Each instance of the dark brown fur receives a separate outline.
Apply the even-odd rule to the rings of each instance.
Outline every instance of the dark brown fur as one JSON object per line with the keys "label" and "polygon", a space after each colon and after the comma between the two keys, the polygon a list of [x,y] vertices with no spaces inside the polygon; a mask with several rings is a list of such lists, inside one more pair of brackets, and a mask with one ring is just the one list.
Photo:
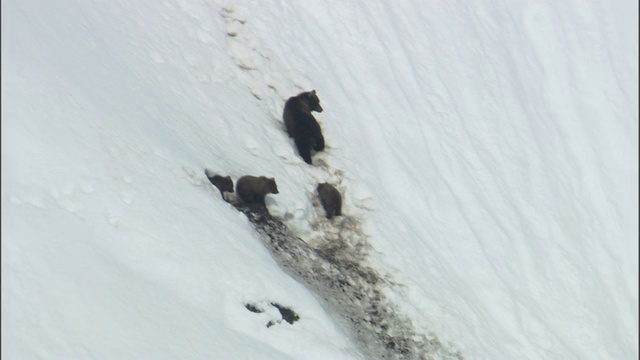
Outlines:
{"label": "dark brown fur", "polygon": [[317,190],[319,197],[321,203],[325,211],[327,219],[330,219],[334,216],[341,216],[342,197],[339,191],[333,186],[327,183],[322,183],[318,185]]}
{"label": "dark brown fur", "polygon": [[224,191],[232,193],[234,192],[234,187],[233,180],[228,176],[224,177],[220,175],[215,174],[209,170],[205,168],[205,173],[210,182],[219,190],[223,199],[224,199]]}
{"label": "dark brown fur", "polygon": [[268,194],[277,194],[279,193],[275,179],[262,176],[258,177],[247,175],[238,179],[236,185],[237,194],[241,200],[247,203],[254,203],[265,204],[265,196]]}
{"label": "dark brown fur", "polygon": [[311,113],[312,111],[321,112],[323,111],[315,90],[308,92],[304,92],[290,98],[286,101],[283,113],[283,118],[288,135],[293,138],[299,154],[307,164],[311,164],[311,149],[318,151],[324,150],[325,143],[321,128],[317,121]]}

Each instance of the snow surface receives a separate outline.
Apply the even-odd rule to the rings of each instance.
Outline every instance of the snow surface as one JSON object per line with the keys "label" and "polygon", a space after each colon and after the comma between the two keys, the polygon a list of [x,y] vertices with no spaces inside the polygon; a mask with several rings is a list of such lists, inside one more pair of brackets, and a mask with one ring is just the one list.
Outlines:
{"label": "snow surface", "polygon": [[[363,225],[357,236],[369,246],[367,263],[395,284],[383,289],[400,314],[411,318],[416,332],[433,336],[468,359],[636,359],[638,352],[638,3],[633,1],[340,1],[288,2],[272,0],[234,1],[63,1],[2,1],[2,357],[8,359],[361,359],[368,355],[319,296],[281,270],[246,217],[224,201],[203,174],[206,167],[235,179],[246,174],[276,177],[280,193],[266,197],[270,212],[311,245],[322,247],[327,226],[313,194],[317,182],[332,181],[345,194],[343,212]],[[326,151],[314,156],[315,167],[304,164],[283,130],[281,112],[287,97],[316,88],[325,111],[317,115],[327,140]],[[280,316],[269,302],[291,307],[301,318],[295,324],[264,325]],[[256,315],[245,308],[245,303],[263,304],[269,310]]]}

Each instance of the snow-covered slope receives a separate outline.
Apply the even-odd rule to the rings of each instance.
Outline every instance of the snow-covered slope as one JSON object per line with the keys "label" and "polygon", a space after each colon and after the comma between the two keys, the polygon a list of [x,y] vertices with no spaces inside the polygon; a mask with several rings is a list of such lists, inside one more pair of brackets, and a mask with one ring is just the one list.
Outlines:
{"label": "snow-covered slope", "polygon": [[[410,318],[417,332],[434,336],[469,359],[632,359],[638,357],[638,37],[637,3],[630,1],[502,2],[386,1],[143,1],[139,2],[30,0],[2,2],[2,358],[305,359],[364,359],[360,345],[316,294],[284,273],[259,240],[248,219],[222,200],[203,175],[204,167],[235,178],[247,174],[276,177],[280,194],[267,196],[268,209],[310,244],[322,247],[326,225],[312,193],[320,180],[336,183],[345,196],[344,213],[362,225],[355,236],[370,245],[368,263],[395,284],[384,289],[400,314]],[[327,150],[315,156],[316,166],[304,165],[282,129],[281,112],[287,97],[316,88],[325,111],[317,115],[327,140]],[[293,308],[300,316],[299,322],[264,326],[280,316],[271,301]],[[244,308],[249,302],[267,309],[258,315]]]}

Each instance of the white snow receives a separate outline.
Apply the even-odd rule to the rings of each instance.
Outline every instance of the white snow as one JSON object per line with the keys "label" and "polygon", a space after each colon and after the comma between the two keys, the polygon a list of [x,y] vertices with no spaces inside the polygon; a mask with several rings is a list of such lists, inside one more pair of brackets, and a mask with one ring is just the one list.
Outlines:
{"label": "white snow", "polygon": [[[343,212],[364,225],[358,236],[370,243],[369,264],[396,283],[384,291],[419,333],[436,337],[467,359],[637,359],[638,353],[638,3],[630,0],[603,1],[319,1],[309,2],[197,0],[116,2],[27,0],[2,2],[2,357],[8,359],[364,359],[362,349],[315,293],[283,272],[244,215],[224,201],[203,174],[205,167],[236,179],[246,174],[276,177],[280,194],[267,196],[267,208],[310,244],[322,245],[325,223],[313,194],[317,182],[332,181],[344,194]],[[288,96],[315,88],[325,112],[316,114],[328,143],[325,151],[314,156],[314,166],[304,165],[282,127],[281,112]],[[265,326],[280,315],[268,303],[287,305],[300,314],[300,322]],[[245,308],[246,303],[262,304],[269,310],[256,315]]]}

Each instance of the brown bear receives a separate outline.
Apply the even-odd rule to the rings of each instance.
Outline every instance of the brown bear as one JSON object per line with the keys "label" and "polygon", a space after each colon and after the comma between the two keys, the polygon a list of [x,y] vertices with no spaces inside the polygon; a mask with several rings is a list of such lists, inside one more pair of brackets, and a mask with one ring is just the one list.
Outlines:
{"label": "brown bear", "polygon": [[232,179],[228,176],[224,177],[220,175],[213,173],[210,169],[205,169],[205,173],[210,182],[219,190],[224,201],[224,191],[232,193],[234,192]]}
{"label": "brown bear", "polygon": [[286,101],[283,113],[283,118],[288,136],[294,138],[294,142],[299,154],[307,164],[312,164],[311,153],[312,148],[316,151],[320,151],[324,150],[325,144],[324,138],[319,124],[311,113],[313,111],[320,112],[324,109],[320,106],[320,102],[315,90],[304,92],[290,98]]}
{"label": "brown bear", "polygon": [[247,175],[238,179],[236,185],[237,194],[241,200],[247,203],[256,203],[264,205],[265,203],[265,196],[270,193],[275,194],[279,193],[275,179],[262,176],[258,177]]}
{"label": "brown bear", "polygon": [[325,211],[327,219],[330,219],[334,216],[341,216],[341,210],[342,200],[340,192],[333,186],[327,183],[320,183],[317,187],[317,192],[318,192],[320,201]]}

